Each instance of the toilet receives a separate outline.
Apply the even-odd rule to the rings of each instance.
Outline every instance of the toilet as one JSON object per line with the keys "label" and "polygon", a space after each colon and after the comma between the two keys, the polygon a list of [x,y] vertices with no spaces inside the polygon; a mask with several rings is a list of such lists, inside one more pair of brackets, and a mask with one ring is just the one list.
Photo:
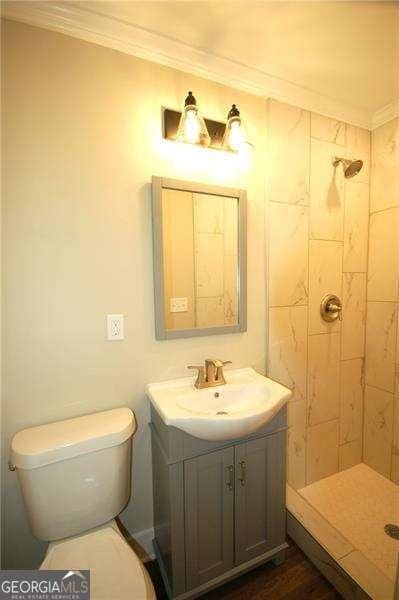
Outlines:
{"label": "toilet", "polygon": [[115,519],[129,501],[131,477],[131,440],[136,428],[135,416],[129,408],[119,408],[22,430],[13,437],[11,445],[11,461],[17,472],[29,523],[33,533],[38,539],[50,542],[40,569],[80,571],[90,569],[91,600],[155,600],[156,596],[149,575],[139,559],[120,532]]}

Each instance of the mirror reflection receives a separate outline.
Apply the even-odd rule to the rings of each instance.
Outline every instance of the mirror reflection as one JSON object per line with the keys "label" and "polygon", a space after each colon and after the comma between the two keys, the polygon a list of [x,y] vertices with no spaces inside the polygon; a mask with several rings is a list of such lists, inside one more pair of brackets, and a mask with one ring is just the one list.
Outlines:
{"label": "mirror reflection", "polygon": [[162,228],[164,296],[164,320],[166,330],[174,330],[204,328],[238,324],[238,224],[239,214],[237,198],[172,189],[162,188]]}

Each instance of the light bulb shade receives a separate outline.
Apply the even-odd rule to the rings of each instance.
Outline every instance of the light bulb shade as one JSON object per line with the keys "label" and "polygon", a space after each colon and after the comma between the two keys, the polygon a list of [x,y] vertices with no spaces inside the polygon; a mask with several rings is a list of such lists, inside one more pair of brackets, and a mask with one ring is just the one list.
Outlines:
{"label": "light bulb shade", "polygon": [[177,133],[176,140],[180,142],[209,146],[211,140],[204,120],[196,104],[186,104],[183,110],[180,120]]}
{"label": "light bulb shade", "polygon": [[223,138],[223,149],[235,152],[239,152],[243,151],[247,152],[252,149],[252,145],[248,142],[248,138],[240,116],[240,112],[233,103],[232,108],[229,112],[226,126]]}

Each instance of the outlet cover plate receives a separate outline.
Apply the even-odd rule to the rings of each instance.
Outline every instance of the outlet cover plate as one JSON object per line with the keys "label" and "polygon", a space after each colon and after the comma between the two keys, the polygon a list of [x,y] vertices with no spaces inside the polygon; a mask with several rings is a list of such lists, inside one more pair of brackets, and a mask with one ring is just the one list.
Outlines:
{"label": "outlet cover plate", "polygon": [[108,314],[107,317],[107,337],[108,341],[119,341],[124,339],[124,316],[121,314]]}

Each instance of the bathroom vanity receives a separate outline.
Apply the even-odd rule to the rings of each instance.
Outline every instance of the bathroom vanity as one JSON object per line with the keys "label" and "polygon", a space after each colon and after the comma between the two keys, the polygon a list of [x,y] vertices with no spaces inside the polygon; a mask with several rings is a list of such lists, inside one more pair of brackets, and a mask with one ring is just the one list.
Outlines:
{"label": "bathroom vanity", "polygon": [[[207,358],[204,365],[188,365],[198,376],[147,385],[147,394],[151,401],[151,418],[154,506],[154,548],[169,598],[182,600],[194,597],[268,560],[283,561],[285,547],[285,457],[286,403],[291,395],[290,390],[250,368],[222,370],[231,361]],[[241,332],[246,330],[246,191],[153,176],[152,194],[156,338],[162,340],[176,338]]]}
{"label": "bathroom vanity", "polygon": [[248,435],[235,440],[213,441],[197,438],[178,428],[166,424],[151,403],[151,421],[154,503],[154,548],[168,594],[171,599],[192,598],[269,560],[278,563],[284,561],[285,539],[285,463],[286,407],[282,407],[271,420]]}

